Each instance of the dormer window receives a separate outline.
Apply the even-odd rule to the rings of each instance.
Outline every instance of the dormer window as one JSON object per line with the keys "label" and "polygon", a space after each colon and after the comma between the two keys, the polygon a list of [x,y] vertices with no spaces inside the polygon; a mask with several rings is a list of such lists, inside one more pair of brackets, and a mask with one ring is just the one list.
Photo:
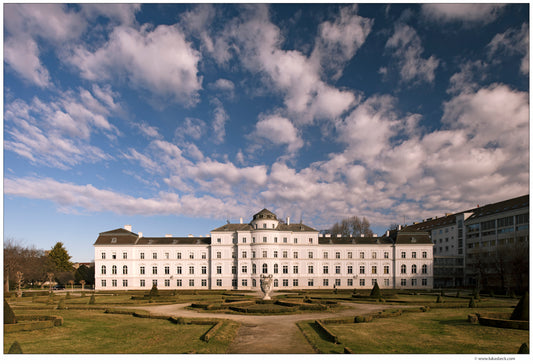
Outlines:
{"label": "dormer window", "polygon": [[111,240],[111,243],[116,243],[117,242],[117,238],[115,237],[114,236]]}

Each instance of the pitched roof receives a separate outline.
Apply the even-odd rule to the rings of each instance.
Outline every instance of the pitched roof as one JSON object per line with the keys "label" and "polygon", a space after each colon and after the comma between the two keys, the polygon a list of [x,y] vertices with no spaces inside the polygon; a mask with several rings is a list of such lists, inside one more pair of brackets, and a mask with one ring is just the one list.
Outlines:
{"label": "pitched roof", "polygon": [[281,223],[281,221],[278,225],[276,230],[281,231],[286,231],[299,232],[303,231],[312,232],[316,232],[317,230],[306,225],[301,223],[293,223],[289,224]]}
{"label": "pitched roof", "polygon": [[529,207],[529,194],[519,197],[487,205],[477,208],[473,210],[474,214],[468,219],[473,219],[485,216],[503,212],[521,208]]}
{"label": "pitched roof", "polygon": [[100,235],[132,235],[137,236],[139,235],[123,228],[118,228],[120,229],[116,229],[100,233]]}
{"label": "pitched roof", "polygon": [[429,244],[433,245],[433,243],[429,236],[429,233],[425,232],[400,231],[396,234],[396,239],[395,243],[398,245],[409,244]]}
{"label": "pitched roof", "polygon": [[447,226],[455,225],[456,221],[456,217],[459,213],[455,214],[450,214],[446,216],[438,218],[433,219],[429,219],[423,222],[418,223],[402,228],[402,230],[409,231],[429,231],[436,228]]}
{"label": "pitched roof", "polygon": [[214,232],[233,231],[249,231],[253,230],[253,227],[249,224],[233,224],[229,223],[222,226],[218,228],[211,230]]}
{"label": "pitched roof", "polygon": [[[299,223],[295,224],[289,224],[289,225],[280,222],[275,229],[267,229],[265,230],[277,231],[282,231],[303,232],[301,231],[310,232],[315,232],[318,231],[304,224]],[[223,232],[228,231],[226,232],[237,231],[253,231],[255,230],[251,224],[233,224],[229,223],[231,224],[226,224],[211,231],[213,232]],[[256,229],[259,230],[263,230],[265,229]]]}
{"label": "pitched roof", "polygon": [[366,245],[370,244],[374,245],[385,244],[393,244],[393,240],[388,237],[338,237],[319,237],[319,244],[324,245],[334,245],[339,244],[344,245],[349,244],[362,245]]}
{"label": "pitched roof", "polygon": [[144,237],[139,239],[136,243],[136,245],[208,245],[212,242],[210,237]]}
{"label": "pitched roof", "polygon": [[264,208],[264,209],[257,213],[253,215],[253,220],[260,219],[270,219],[277,220],[277,216],[266,208]]}

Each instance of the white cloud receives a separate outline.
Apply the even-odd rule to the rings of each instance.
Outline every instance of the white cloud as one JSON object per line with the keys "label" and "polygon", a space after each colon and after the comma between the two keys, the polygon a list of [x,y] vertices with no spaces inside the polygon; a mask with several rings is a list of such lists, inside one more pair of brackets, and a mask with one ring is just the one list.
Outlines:
{"label": "white cloud", "polygon": [[253,137],[259,139],[265,139],[276,145],[286,145],[288,153],[292,154],[299,150],[304,145],[303,141],[299,135],[298,131],[291,122],[292,121],[278,115],[269,115],[271,116],[266,116],[257,122]]}
{"label": "white cloud", "polygon": [[204,136],[206,128],[206,123],[200,119],[194,118],[185,118],[185,121],[179,126],[177,128],[175,132],[175,136],[180,140],[186,140],[190,138],[197,140]]}
{"label": "white cloud", "polygon": [[488,64],[479,60],[475,61],[468,61],[460,66],[460,71],[454,74],[450,79],[450,85],[447,92],[452,94],[466,92],[472,92],[479,88],[478,80],[480,81],[485,79],[487,74],[488,68]]}
{"label": "white cloud", "polygon": [[223,142],[225,138],[226,134],[225,128],[225,124],[229,117],[228,116],[224,108],[222,103],[218,99],[214,98],[211,103],[214,105],[213,117],[212,128],[214,138],[214,142],[219,144]]}
{"label": "white cloud", "polygon": [[136,20],[134,15],[141,9],[141,4],[99,4],[96,3],[92,4],[81,4],[82,13],[89,19],[93,20],[100,16],[102,16],[118,22],[125,25],[130,25],[134,24]]}
{"label": "white cloud", "polygon": [[496,20],[505,4],[487,4],[473,3],[471,4],[422,4],[422,14],[429,19],[444,22],[453,22],[457,21],[462,22],[465,24],[472,24],[479,23],[486,24]]}
{"label": "white cloud", "polygon": [[434,83],[435,71],[439,64],[439,60],[432,56],[426,59],[422,57],[424,49],[420,38],[414,29],[406,24],[399,23],[395,25],[395,32],[388,40],[385,47],[393,50],[393,56],[397,59],[400,70],[400,75],[403,82],[423,82]]}
{"label": "white cloud", "polygon": [[[153,29],[146,25],[137,30],[129,27],[121,26],[116,27],[110,35],[108,42],[98,49],[92,51],[83,46],[78,46],[68,58],[70,63],[81,71],[81,76],[89,80],[99,81],[106,80],[127,80],[132,87],[154,93],[151,97],[154,101],[162,97],[168,99],[181,102],[187,106],[195,105],[198,101],[198,93],[201,88],[202,77],[198,75],[197,65],[200,60],[200,53],[193,49],[190,43],[186,41],[184,34],[175,26],[161,25]],[[164,100],[157,100],[162,105]]]}
{"label": "white cloud", "polygon": [[235,86],[233,82],[229,80],[221,78],[219,79],[218,79],[213,83],[209,85],[209,89],[210,88],[216,91],[220,94],[229,98],[229,99],[233,99],[235,96]]}
{"label": "white cloud", "polygon": [[136,128],[144,135],[150,138],[160,138],[161,136],[159,132],[157,127],[150,125],[145,122],[140,122],[142,123],[132,123],[132,125]]}
{"label": "white cloud", "polygon": [[362,46],[371,30],[373,24],[373,20],[357,15],[358,7],[356,4],[351,6],[341,7],[339,16],[333,22],[325,21],[319,25],[319,33],[315,42],[315,47],[311,56],[311,60],[316,61],[324,68],[335,72],[333,78],[338,79],[342,74],[343,68],[346,62],[353,58],[358,49]]}
{"label": "white cloud", "polygon": [[504,33],[500,33],[493,37],[488,46],[489,50],[489,56],[494,59],[502,55],[512,55],[517,54],[523,56],[520,66],[520,72],[526,75],[529,73],[529,29],[528,25],[524,23],[520,29],[507,29]]}
{"label": "white cloud", "polygon": [[50,76],[48,71],[41,62],[39,58],[39,51],[37,43],[30,37],[24,36],[19,36],[17,37],[7,37],[4,46],[4,57],[6,64],[26,80],[40,87],[46,87],[51,86]]}

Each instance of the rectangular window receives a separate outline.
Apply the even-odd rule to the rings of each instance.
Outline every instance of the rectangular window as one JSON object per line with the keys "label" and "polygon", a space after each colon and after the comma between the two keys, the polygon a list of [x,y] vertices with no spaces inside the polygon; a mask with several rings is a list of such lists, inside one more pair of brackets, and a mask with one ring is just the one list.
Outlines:
{"label": "rectangular window", "polygon": [[274,251],[273,256],[275,257],[273,258],[278,258],[278,251]]}
{"label": "rectangular window", "polygon": [[401,258],[404,259],[406,258],[406,252],[402,251],[401,254]]}
{"label": "rectangular window", "polygon": [[417,286],[417,279],[413,279],[415,278],[411,279],[411,286]]}
{"label": "rectangular window", "polygon": [[288,252],[287,251],[283,251],[283,258],[288,258]]}
{"label": "rectangular window", "polygon": [[158,283],[157,279],[153,279],[152,282],[152,286],[157,286],[158,284]]}
{"label": "rectangular window", "polygon": [[267,242],[267,238],[265,235],[262,240],[264,244],[265,243]]}
{"label": "rectangular window", "polygon": [[360,252],[360,259],[364,259],[364,252]]}
{"label": "rectangular window", "polygon": [[353,279],[347,279],[347,286],[353,286]]}
{"label": "rectangular window", "polygon": [[166,275],[170,274],[170,268],[169,266],[165,266],[164,269],[164,271]]}
{"label": "rectangular window", "polygon": [[217,238],[217,243],[221,243],[221,238]]}
{"label": "rectangular window", "polygon": [[232,274],[237,274],[237,267],[236,266],[232,266]]}
{"label": "rectangular window", "polygon": [[202,266],[201,269],[201,274],[207,274],[207,266]]}
{"label": "rectangular window", "polygon": [[293,253],[293,257],[294,259],[298,259],[298,252],[296,251],[294,252]]}
{"label": "rectangular window", "polygon": [[353,266],[349,265],[348,267],[347,265],[347,274],[353,274]]}
{"label": "rectangular window", "polygon": [[112,259],[116,259],[116,252],[113,252],[112,255]]}
{"label": "rectangular window", "polygon": [[202,287],[206,287],[207,285],[207,279],[202,279],[201,281],[201,285]]}
{"label": "rectangular window", "polygon": [[383,267],[384,269],[383,273],[385,274],[389,274],[389,266],[385,266]]}
{"label": "rectangular window", "polygon": [[283,287],[288,287],[288,279],[283,279],[282,283],[283,285]]}
{"label": "rectangular window", "polygon": [[216,285],[217,287],[221,287],[222,285],[222,279],[217,279],[216,281]]}
{"label": "rectangular window", "polygon": [[360,269],[360,274],[365,274],[365,266],[362,266],[361,264]]}
{"label": "rectangular window", "polygon": [[123,259],[127,259],[127,252],[123,252]]}
{"label": "rectangular window", "polygon": [[387,259],[389,258],[389,252],[384,252],[384,258]]}
{"label": "rectangular window", "polygon": [[202,259],[206,259],[207,257],[206,252],[202,252],[201,257]]}
{"label": "rectangular window", "polygon": [[243,237],[242,240],[243,243],[246,243],[246,237]]}
{"label": "rectangular window", "polygon": [[245,265],[244,264],[241,268],[242,273],[247,273],[247,266]]}
{"label": "rectangular window", "polygon": [[311,251],[307,253],[309,254],[308,255],[309,259],[313,259],[313,252]]}
{"label": "rectangular window", "polygon": [[296,238],[294,238],[294,243],[297,244],[298,243],[298,239]]}
{"label": "rectangular window", "polygon": [[182,273],[182,266],[177,266],[176,273],[181,275]]}
{"label": "rectangular window", "polygon": [[106,254],[107,253],[103,252],[101,254],[102,259],[106,259]]}
{"label": "rectangular window", "polygon": [[242,279],[241,284],[244,288],[245,287],[247,286],[247,279]]}
{"label": "rectangular window", "polygon": [[278,242],[278,238],[276,237],[274,237],[274,243],[277,243]]}
{"label": "rectangular window", "polygon": [[216,257],[217,259],[221,259],[221,252],[219,251],[217,252],[216,253]]}
{"label": "rectangular window", "polygon": [[263,258],[267,258],[267,251],[262,251],[262,256]]}
{"label": "rectangular window", "polygon": [[323,279],[323,286],[328,286],[329,285],[329,281],[326,277],[326,279]]}
{"label": "rectangular window", "polygon": [[309,267],[308,265],[308,274],[313,274],[314,272],[314,268],[311,264]]}
{"label": "rectangular window", "polygon": [[181,287],[182,285],[182,279],[177,279],[176,283],[177,287]]}
{"label": "rectangular window", "polygon": [[140,266],[140,274],[143,275],[145,274],[145,267],[144,266]]}
{"label": "rectangular window", "polygon": [[404,288],[407,284],[407,280],[405,279],[401,279],[401,286],[404,286]]}
{"label": "rectangular window", "polygon": [[298,285],[298,279],[293,279],[293,287],[297,287]]}
{"label": "rectangular window", "polygon": [[182,253],[181,252],[177,252],[177,254],[176,255],[178,260],[181,260],[182,258]]}
{"label": "rectangular window", "polygon": [[338,287],[341,285],[341,279],[335,279],[335,286]]}
{"label": "rectangular window", "polygon": [[347,258],[350,259],[352,259],[352,255],[353,257],[352,252],[348,252],[347,254]]}
{"label": "rectangular window", "polygon": [[117,287],[117,281],[118,280],[114,279],[112,281],[112,287]]}
{"label": "rectangular window", "polygon": [[252,243],[255,243],[255,237],[252,237]]}
{"label": "rectangular window", "polygon": [[377,252],[372,252],[372,259],[377,259]]}
{"label": "rectangular window", "polygon": [[288,274],[288,267],[289,266],[285,265],[283,266],[282,267],[282,273],[284,274]]}
{"label": "rectangular window", "polygon": [[190,252],[189,255],[189,259],[194,259],[194,252]]}
{"label": "rectangular window", "polygon": [[140,252],[140,259],[145,259],[145,253],[144,252]]}
{"label": "rectangular window", "polygon": [[166,287],[170,287],[170,279],[165,279],[164,282],[164,286]]}
{"label": "rectangular window", "polygon": [[415,253],[417,252],[412,252],[412,258],[416,259],[417,254]]}
{"label": "rectangular window", "polygon": [[314,286],[314,280],[313,279],[309,279],[308,282],[308,286],[310,287]]}
{"label": "rectangular window", "polygon": [[142,279],[140,281],[140,287],[145,287],[145,281],[146,280]]}
{"label": "rectangular window", "polygon": [[287,243],[287,237],[284,237],[283,239],[283,243]]}
{"label": "rectangular window", "polygon": [[252,258],[256,258],[256,252],[254,251],[252,251]]}
{"label": "rectangular window", "polygon": [[371,266],[372,275],[373,274],[377,274],[377,266]]}
{"label": "rectangular window", "polygon": [[101,285],[102,287],[106,287],[106,280],[101,280]]}
{"label": "rectangular window", "polygon": [[337,265],[336,267],[335,265],[335,274],[341,274],[341,266]]}
{"label": "rectangular window", "polygon": [[194,286],[195,282],[194,281],[196,280],[192,279],[189,279],[189,286],[192,287]]}
{"label": "rectangular window", "polygon": [[427,286],[427,279],[423,278],[422,281],[422,286]]}
{"label": "rectangular window", "polygon": [[246,251],[242,251],[242,258],[247,258],[247,252]]}
{"label": "rectangular window", "polygon": [[360,279],[359,284],[361,286],[365,286],[365,279]]}
{"label": "rectangular window", "polygon": [[293,274],[298,274],[298,266],[293,266]]}
{"label": "rectangular window", "polygon": [[194,266],[189,266],[189,274],[193,275],[194,273]]}
{"label": "rectangular window", "polygon": [[165,252],[164,255],[165,253],[165,259],[169,259],[170,257],[169,252]]}
{"label": "rectangular window", "polygon": [[313,242],[313,238],[309,238],[309,243],[312,244]]}
{"label": "rectangular window", "polygon": [[388,287],[389,285],[390,287],[390,279],[386,278],[385,280],[384,278],[384,286]]}
{"label": "rectangular window", "polygon": [[427,258],[427,252],[423,251],[425,252],[422,252],[422,258]]}
{"label": "rectangular window", "polygon": [[377,279],[372,279],[372,282],[371,283],[373,287],[377,282]]}
{"label": "rectangular window", "polygon": [[157,259],[157,253],[155,252],[153,252],[153,259]]}
{"label": "rectangular window", "polygon": [[328,259],[328,252],[323,252],[323,257],[324,259]]}
{"label": "rectangular window", "polygon": [[339,252],[337,252],[335,253],[336,259],[340,259],[341,257],[341,253]]}
{"label": "rectangular window", "polygon": [[152,269],[152,274],[157,274],[157,266],[153,266]]}
{"label": "rectangular window", "polygon": [[325,265],[324,267],[323,265],[323,274],[329,274],[329,266]]}

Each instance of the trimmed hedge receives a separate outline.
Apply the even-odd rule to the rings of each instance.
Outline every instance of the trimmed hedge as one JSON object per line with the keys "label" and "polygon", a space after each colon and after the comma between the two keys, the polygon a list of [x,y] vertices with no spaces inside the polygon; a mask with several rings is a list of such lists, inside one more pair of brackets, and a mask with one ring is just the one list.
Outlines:
{"label": "trimmed hedge", "polygon": [[315,320],[315,323],[328,340],[336,344],[340,344],[339,340],[338,342],[338,337],[332,333],[329,329],[327,329],[321,320]]}
{"label": "trimmed hedge", "polygon": [[212,337],[216,335],[217,332],[223,324],[223,321],[219,321],[214,325],[205,333],[201,339],[206,342],[210,342],[209,341]]}
{"label": "trimmed hedge", "polygon": [[529,330],[529,321],[519,320],[512,320],[508,319],[509,315],[507,315],[507,319],[497,317],[500,316],[495,314],[491,317],[478,315],[479,324],[484,326],[488,326],[502,328],[524,330]]}
{"label": "trimmed hedge", "polygon": [[49,316],[27,315],[18,315],[18,323],[14,324],[4,324],[4,332],[10,333],[8,332],[29,331],[50,328],[57,326],[62,326],[63,322],[63,318],[59,316]]}

